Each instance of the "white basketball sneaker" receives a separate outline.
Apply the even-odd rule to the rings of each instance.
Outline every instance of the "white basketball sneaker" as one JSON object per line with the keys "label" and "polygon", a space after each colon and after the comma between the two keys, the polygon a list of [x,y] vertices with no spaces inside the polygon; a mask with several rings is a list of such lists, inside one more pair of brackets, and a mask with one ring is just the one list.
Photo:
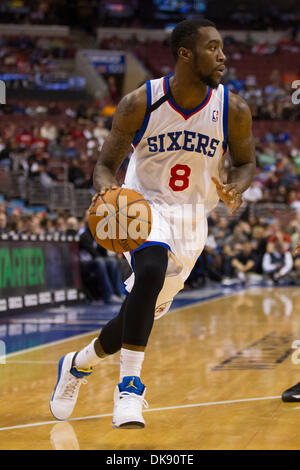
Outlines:
{"label": "white basketball sneaker", "polygon": [[58,369],[58,378],[50,400],[50,409],[55,419],[64,420],[68,419],[71,415],[75,406],[81,384],[86,383],[85,377],[92,373],[92,369],[85,370],[79,369],[74,366],[74,363],[77,352],[71,352],[62,357],[59,362]]}
{"label": "white basketball sneaker", "polygon": [[128,377],[124,377],[121,383],[117,385],[114,394],[114,399],[113,422],[114,426],[119,428],[136,429],[145,427],[145,422],[142,415],[143,406],[148,409],[148,404],[144,398],[146,389],[145,385],[141,383],[140,378],[135,376],[130,376]]}

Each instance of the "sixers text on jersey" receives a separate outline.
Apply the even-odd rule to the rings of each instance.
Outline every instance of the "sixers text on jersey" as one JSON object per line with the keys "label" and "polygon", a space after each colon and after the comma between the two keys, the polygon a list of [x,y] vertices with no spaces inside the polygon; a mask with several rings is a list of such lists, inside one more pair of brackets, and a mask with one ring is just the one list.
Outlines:
{"label": "sixers text on jersey", "polygon": [[183,150],[189,152],[194,152],[213,157],[221,140],[211,138],[207,135],[186,130],[182,131],[170,132],[166,134],[160,134],[157,136],[148,137],[147,141],[148,143],[148,149],[150,153],[153,153],[169,151],[176,151]]}

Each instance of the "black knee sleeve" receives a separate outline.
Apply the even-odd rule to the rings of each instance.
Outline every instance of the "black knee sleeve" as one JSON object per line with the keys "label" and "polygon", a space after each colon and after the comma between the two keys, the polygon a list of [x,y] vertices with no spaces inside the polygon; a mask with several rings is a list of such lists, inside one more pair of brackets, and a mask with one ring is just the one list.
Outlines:
{"label": "black knee sleeve", "polygon": [[121,307],[119,314],[107,323],[104,327],[100,333],[99,338],[100,343],[103,349],[106,354],[113,354],[118,351],[119,351],[122,345],[123,320],[124,316],[124,312],[126,308],[128,298],[127,296]]}
{"label": "black knee sleeve", "polygon": [[154,314],[157,298],[163,286],[168,262],[168,248],[158,245],[153,245],[134,252],[134,265],[135,281],[131,292],[123,304],[120,311],[119,315],[108,323],[103,329],[99,337],[102,347],[107,354],[111,354],[119,350],[123,344],[142,346],[146,346],[152,329],[154,318]]}

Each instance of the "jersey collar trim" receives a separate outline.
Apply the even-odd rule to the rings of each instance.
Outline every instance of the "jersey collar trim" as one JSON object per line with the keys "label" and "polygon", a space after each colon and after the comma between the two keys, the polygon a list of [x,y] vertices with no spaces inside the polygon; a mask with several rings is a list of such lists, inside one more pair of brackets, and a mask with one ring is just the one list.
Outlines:
{"label": "jersey collar trim", "polygon": [[[211,87],[208,87],[208,91],[206,96],[202,103],[192,110],[185,110],[176,104],[174,100],[170,97],[169,96],[168,102],[172,108],[176,111],[186,120],[198,112],[206,106],[209,102],[212,95],[212,91]],[[164,92],[165,94],[169,93],[169,76],[165,77],[164,76],[163,83]]]}

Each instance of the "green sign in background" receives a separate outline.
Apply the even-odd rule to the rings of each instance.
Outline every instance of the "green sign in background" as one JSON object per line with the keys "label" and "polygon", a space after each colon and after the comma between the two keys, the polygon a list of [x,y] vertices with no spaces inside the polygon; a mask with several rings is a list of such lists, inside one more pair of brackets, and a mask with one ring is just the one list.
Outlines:
{"label": "green sign in background", "polygon": [[36,293],[47,290],[48,291],[59,289],[74,288],[81,289],[81,279],[78,242],[57,242],[9,241],[0,241],[0,298]]}
{"label": "green sign in background", "polygon": [[31,247],[29,248],[0,248],[0,289],[4,289],[8,287],[15,288],[30,286],[45,285],[45,278],[44,274],[45,266],[45,262],[43,250],[39,247]]}

